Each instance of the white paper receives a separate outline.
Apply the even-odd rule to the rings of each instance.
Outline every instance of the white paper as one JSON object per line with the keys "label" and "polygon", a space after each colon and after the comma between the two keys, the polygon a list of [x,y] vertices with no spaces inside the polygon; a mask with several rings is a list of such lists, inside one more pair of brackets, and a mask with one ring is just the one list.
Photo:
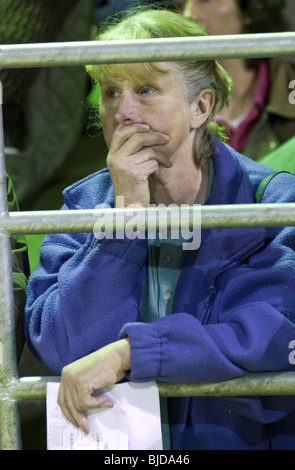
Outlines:
{"label": "white paper", "polygon": [[49,382],[47,386],[47,450],[162,450],[162,440],[159,395],[156,382],[151,382],[140,384],[129,382],[118,384],[94,392],[106,394],[115,404],[112,408],[99,409],[88,411],[87,415],[90,429],[89,435],[85,435],[83,431],[74,427],[64,416],[57,402],[59,383]]}

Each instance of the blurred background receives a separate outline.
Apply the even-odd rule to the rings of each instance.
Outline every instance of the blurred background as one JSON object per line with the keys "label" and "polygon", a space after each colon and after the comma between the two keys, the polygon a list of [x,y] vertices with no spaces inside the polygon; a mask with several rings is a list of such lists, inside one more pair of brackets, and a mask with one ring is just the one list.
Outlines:
{"label": "blurred background", "polygon": [[[15,188],[20,210],[48,210],[59,209],[63,202],[62,193],[63,189],[78,180],[104,167],[107,153],[102,134],[97,129],[93,120],[96,110],[98,98],[97,90],[92,84],[83,67],[54,67],[41,69],[10,69],[1,71],[1,79],[3,86],[3,108],[6,166]],[[143,1],[93,0],[0,0],[0,44],[16,44],[69,41],[86,41],[94,38],[94,31],[110,16],[139,4],[177,8],[184,12],[192,2],[176,1],[154,2],[150,0]],[[22,428],[24,449],[46,449],[46,423],[44,402],[23,402],[21,406]],[[50,371],[46,370],[25,347],[19,366],[19,376],[50,375]],[[38,260],[42,235],[32,235],[27,237],[30,265],[33,270]],[[295,30],[295,0],[289,0],[282,3],[285,16],[289,22],[287,30]],[[211,0],[217,7],[228,2],[240,4],[240,0]],[[271,151],[277,152],[280,143],[275,142]],[[295,104],[290,112],[295,123]],[[292,144],[288,141],[289,148],[295,149],[294,137]],[[200,0],[195,0],[196,6]]]}

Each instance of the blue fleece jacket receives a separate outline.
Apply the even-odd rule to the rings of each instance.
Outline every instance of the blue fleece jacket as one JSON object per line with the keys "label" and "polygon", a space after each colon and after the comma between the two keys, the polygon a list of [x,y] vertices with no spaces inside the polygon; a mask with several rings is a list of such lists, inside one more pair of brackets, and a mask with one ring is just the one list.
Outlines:
{"label": "blue fleece jacket", "polygon": [[[33,351],[54,373],[59,374],[63,366],[126,335],[131,339],[131,363],[130,380],[137,382],[156,380],[178,382],[214,382],[242,376],[250,372],[295,370],[289,362],[289,342],[295,339],[295,229],[291,227],[279,228],[248,228],[203,230],[200,250],[186,251],[183,266],[176,289],[172,314],[147,324],[142,322],[140,307],[144,288],[148,245],[147,240],[99,240],[91,233],[48,235],[42,244],[39,263],[29,280],[25,318],[25,330],[27,342]],[[190,397],[169,399],[170,426],[172,449],[269,449],[270,430],[274,449],[295,449],[295,397],[244,397],[238,398]],[[254,196],[259,183],[271,170],[240,155],[216,139],[214,161],[215,177],[209,204],[245,204],[254,202]],[[108,170],[106,169],[76,183],[64,191],[64,209],[91,209],[102,203],[113,205],[113,190]],[[262,203],[295,202],[295,176],[280,173],[271,181],[265,191]]]}

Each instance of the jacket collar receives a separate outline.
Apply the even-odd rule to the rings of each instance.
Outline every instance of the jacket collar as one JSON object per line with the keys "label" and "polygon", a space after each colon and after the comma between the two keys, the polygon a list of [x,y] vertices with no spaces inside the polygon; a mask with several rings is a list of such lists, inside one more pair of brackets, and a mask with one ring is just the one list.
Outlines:
{"label": "jacket collar", "polygon": [[[255,173],[261,171],[261,166],[240,155],[228,146],[216,139],[215,142],[215,152],[213,158],[215,173],[211,196],[207,204],[214,205],[249,204],[254,203],[253,193],[255,193]],[[266,234],[264,228],[225,228],[206,230],[202,231],[202,238],[211,240],[215,254],[221,260],[226,264],[241,259],[257,249],[263,244]],[[252,172],[252,178],[249,177]]]}

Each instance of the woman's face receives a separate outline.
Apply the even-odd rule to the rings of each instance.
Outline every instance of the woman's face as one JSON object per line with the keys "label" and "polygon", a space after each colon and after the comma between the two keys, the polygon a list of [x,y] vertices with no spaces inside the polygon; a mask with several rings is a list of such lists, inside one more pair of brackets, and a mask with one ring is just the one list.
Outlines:
{"label": "woman's face", "polygon": [[114,134],[118,128],[139,123],[149,125],[151,132],[155,131],[169,136],[171,142],[161,147],[161,151],[171,158],[192,152],[193,144],[193,138],[192,127],[199,127],[205,119],[200,111],[200,116],[195,117],[194,103],[190,104],[185,96],[183,83],[178,73],[172,68],[163,63],[168,73],[155,78],[146,77],[146,82],[140,81],[136,78],[136,67],[130,66],[129,78],[111,77],[101,82],[100,116],[106,144],[110,147]]}
{"label": "woman's face", "polygon": [[188,0],[184,1],[176,1],[184,16],[192,19],[196,21],[206,28],[210,34],[215,35],[242,34],[243,28],[244,20],[235,0]]}

